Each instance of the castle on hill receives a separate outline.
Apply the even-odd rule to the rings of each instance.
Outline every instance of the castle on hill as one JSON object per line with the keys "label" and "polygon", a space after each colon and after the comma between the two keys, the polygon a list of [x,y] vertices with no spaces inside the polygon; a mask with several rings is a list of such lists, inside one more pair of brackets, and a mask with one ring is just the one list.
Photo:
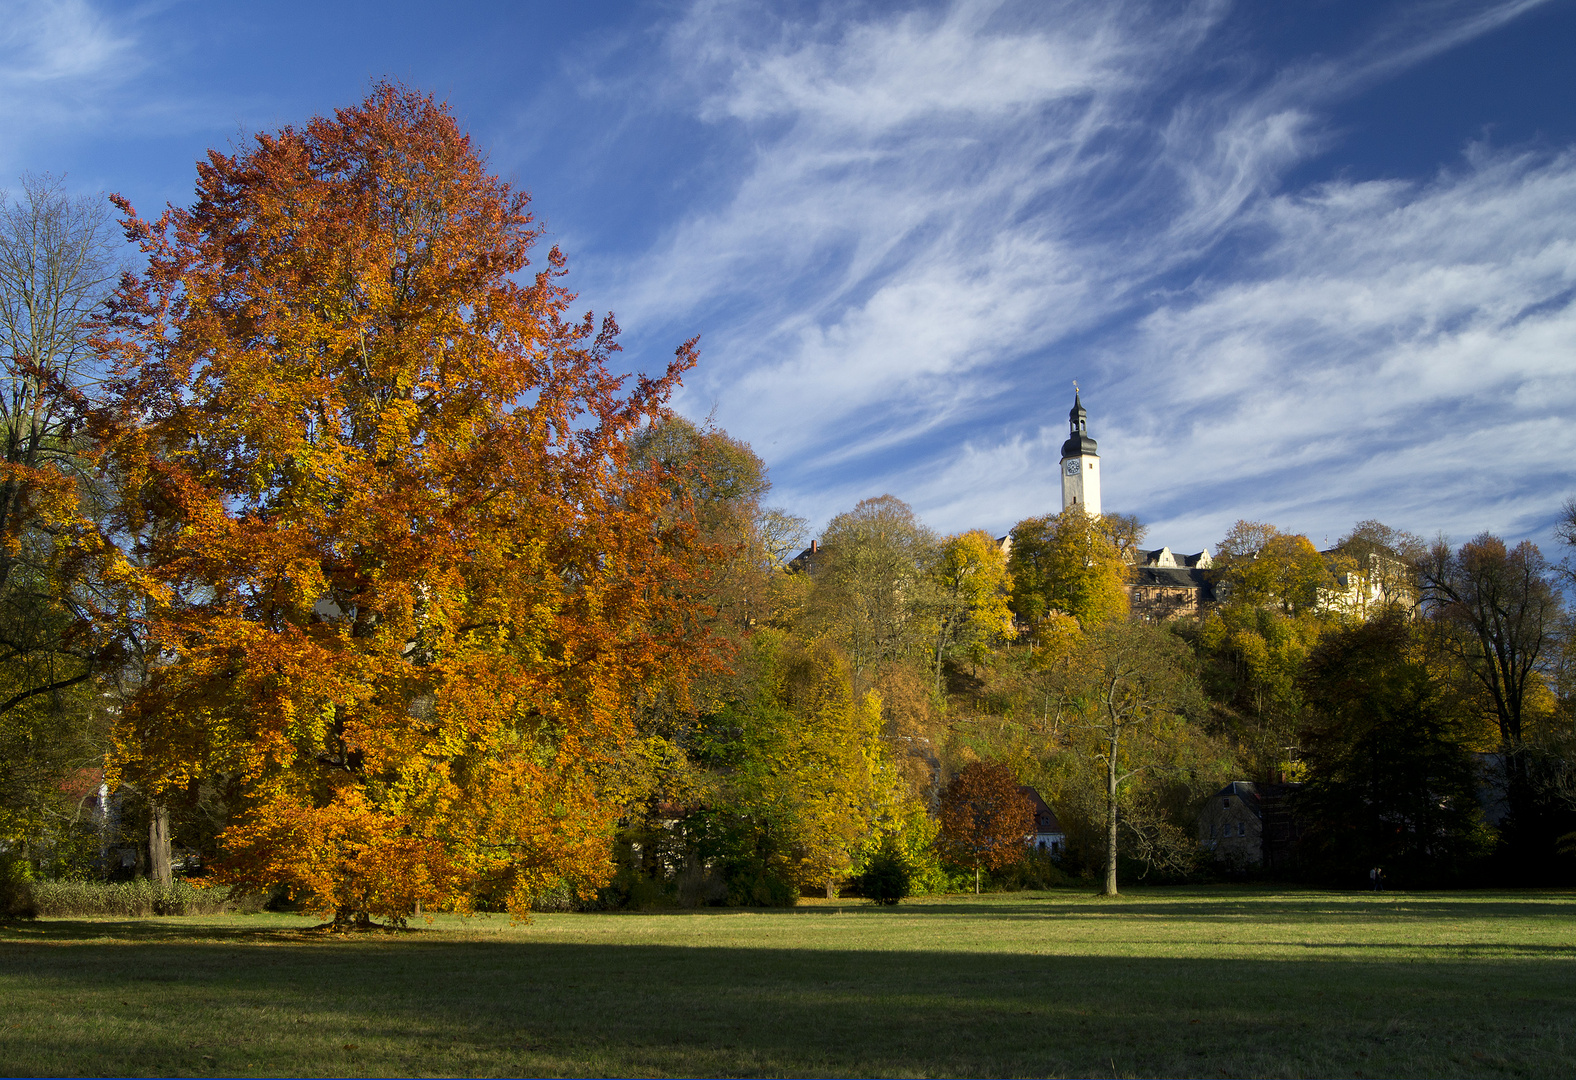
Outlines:
{"label": "castle on hill", "polygon": [[[1132,614],[1143,621],[1161,622],[1189,616],[1201,616],[1219,596],[1210,571],[1215,562],[1208,548],[1192,554],[1174,552],[1168,545],[1153,549],[1141,549],[1127,554],[1131,571],[1126,589]],[[1069,435],[1062,445],[1059,469],[1063,511],[1078,505],[1092,518],[1102,515],[1101,472],[1097,441],[1088,434],[1088,414],[1075,387],[1075,400],[1069,415]],[[1368,555],[1366,566],[1334,574],[1333,587],[1320,590],[1320,606],[1361,616],[1385,603],[1410,600],[1400,562],[1396,558],[1375,552]],[[792,572],[814,573],[825,552],[815,540],[786,566]],[[1011,535],[996,538],[1004,553],[1010,554]],[[1321,552],[1334,563],[1337,551]]]}
{"label": "castle on hill", "polygon": [[[1157,549],[1136,551],[1131,559],[1133,571],[1127,587],[1132,614],[1147,621],[1162,621],[1203,613],[1207,605],[1219,598],[1210,571],[1214,560],[1207,548],[1195,554],[1179,554],[1164,546]],[[1415,591],[1410,588],[1403,562],[1392,553],[1369,552],[1365,564],[1341,572],[1337,549],[1320,552],[1332,565],[1333,586],[1320,589],[1319,606],[1359,617],[1388,603],[1415,604]],[[1081,505],[1090,516],[1101,515],[1099,460],[1096,441],[1088,435],[1087,415],[1075,386],[1075,401],[1069,415],[1070,433],[1061,450],[1062,507]]]}
{"label": "castle on hill", "polygon": [[[1214,563],[1208,548],[1191,555],[1174,553],[1168,546],[1134,553],[1133,573],[1128,588],[1131,611],[1142,620],[1161,621],[1202,613],[1204,606],[1215,598],[1207,572]],[[1069,415],[1070,432],[1061,449],[1060,469],[1063,511],[1079,504],[1090,517],[1100,517],[1102,508],[1098,446],[1088,432],[1087,415],[1075,386],[1075,401]]]}

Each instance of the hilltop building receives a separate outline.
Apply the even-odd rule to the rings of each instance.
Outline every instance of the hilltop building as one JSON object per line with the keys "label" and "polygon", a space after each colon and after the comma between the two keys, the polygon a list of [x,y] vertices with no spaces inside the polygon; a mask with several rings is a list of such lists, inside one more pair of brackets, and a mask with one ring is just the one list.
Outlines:
{"label": "hilltop building", "polygon": [[[1208,549],[1192,555],[1175,555],[1168,547],[1136,553],[1133,577],[1127,587],[1132,612],[1146,621],[1163,621],[1201,613],[1214,596],[1206,571],[1213,565]],[[1089,436],[1086,411],[1075,385],[1075,402],[1069,414],[1070,435],[1062,446],[1060,467],[1063,511],[1078,504],[1092,517],[1100,516],[1102,508],[1098,450],[1096,440]]]}
{"label": "hilltop building", "polygon": [[1091,517],[1099,517],[1101,513],[1101,494],[1097,442],[1087,434],[1087,412],[1081,404],[1080,396],[1075,385],[1075,403],[1069,414],[1070,434],[1062,446],[1060,467],[1063,511],[1074,505],[1082,505],[1086,514]]}
{"label": "hilltop building", "polygon": [[[1133,616],[1147,622],[1162,622],[1203,614],[1209,605],[1224,598],[1211,573],[1215,560],[1208,548],[1192,554],[1178,553],[1166,546],[1130,553],[1131,577],[1126,587]],[[1333,586],[1320,591],[1320,607],[1366,618],[1370,611],[1392,603],[1415,607],[1416,593],[1404,563],[1393,555],[1372,552],[1355,567],[1338,550],[1321,551],[1335,571]],[[1062,445],[1059,466],[1063,511],[1078,505],[1092,518],[1102,515],[1101,469],[1097,441],[1089,434],[1088,415],[1075,384],[1075,401],[1069,413],[1069,435]],[[787,565],[791,571],[815,573],[824,551],[814,541]],[[1010,555],[1011,535],[996,538],[1004,554]]]}

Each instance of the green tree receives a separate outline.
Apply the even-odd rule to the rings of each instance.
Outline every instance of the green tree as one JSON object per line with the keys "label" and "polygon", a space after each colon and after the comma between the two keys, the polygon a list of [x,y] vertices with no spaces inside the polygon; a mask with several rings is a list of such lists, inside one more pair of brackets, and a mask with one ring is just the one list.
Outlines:
{"label": "green tree", "polygon": [[1432,678],[1415,624],[1402,614],[1393,612],[1328,633],[1310,658],[1302,679],[1313,719],[1302,745],[1308,780],[1296,803],[1305,828],[1303,850],[1314,871],[1332,880],[1360,884],[1372,866],[1383,866],[1389,876],[1410,884],[1440,884],[1459,878],[1493,843],[1481,819],[1473,761],[1463,742],[1469,725],[1460,705]]}
{"label": "green tree", "polygon": [[833,517],[821,535],[821,546],[825,553],[816,574],[809,605],[812,623],[833,636],[846,651],[856,677],[866,680],[887,664],[923,656],[928,650],[931,612],[934,599],[930,570],[936,557],[937,541],[934,533],[919,522],[908,505],[890,494],[861,501],[853,510]]}

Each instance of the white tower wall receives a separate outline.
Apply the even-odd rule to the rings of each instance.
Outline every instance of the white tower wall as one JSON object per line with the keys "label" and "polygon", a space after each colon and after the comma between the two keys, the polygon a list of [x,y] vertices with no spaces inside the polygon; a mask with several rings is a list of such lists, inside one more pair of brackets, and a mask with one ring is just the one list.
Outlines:
{"label": "white tower wall", "polygon": [[1064,459],[1061,463],[1062,481],[1062,509],[1066,509],[1075,503],[1081,504],[1087,516],[1096,517],[1101,515],[1101,490],[1099,470],[1099,458],[1093,455],[1085,454]]}

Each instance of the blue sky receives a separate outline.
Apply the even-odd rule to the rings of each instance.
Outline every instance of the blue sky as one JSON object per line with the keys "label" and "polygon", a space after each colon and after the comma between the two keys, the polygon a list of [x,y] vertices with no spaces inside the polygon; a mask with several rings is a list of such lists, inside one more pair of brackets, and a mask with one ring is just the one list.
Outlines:
{"label": "blue sky", "polygon": [[1102,451],[1105,507],[1139,514],[1157,545],[1211,547],[1239,516],[1334,539],[1362,517],[1458,540],[1485,529],[1551,546],[1550,525],[1576,477],[1576,2],[1158,2],[882,4],[622,3],[13,3],[0,38],[0,175],[49,170],[83,193],[123,192],[146,214],[191,197],[194,161],[206,150],[361,99],[376,78],[394,77],[444,98],[502,172],[533,193],[537,211],[568,255],[584,307],[617,312],[630,367],[658,368],[679,341],[700,333],[703,359],[676,404],[750,442],[771,467],[775,501],[819,523],[863,497],[893,492],[940,530],[1006,529],[1023,517],[1059,508],[1056,462],[1076,378]]}

